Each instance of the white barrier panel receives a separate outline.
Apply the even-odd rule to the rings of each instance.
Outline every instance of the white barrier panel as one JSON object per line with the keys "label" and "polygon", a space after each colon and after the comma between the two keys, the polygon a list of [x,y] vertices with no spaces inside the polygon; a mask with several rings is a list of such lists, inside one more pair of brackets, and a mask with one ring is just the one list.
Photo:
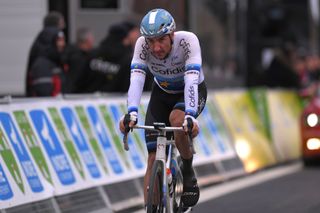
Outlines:
{"label": "white barrier panel", "polygon": [[[139,130],[131,132],[128,141],[130,149],[128,152],[123,149],[122,135],[117,127],[121,116],[127,112],[125,98],[95,97],[77,99],[40,99],[31,103],[27,100],[14,103],[0,105],[0,131],[1,135],[0,146],[0,209],[49,198],[53,196],[62,195],[92,187],[138,178],[144,176],[147,159],[147,152],[144,140],[144,132]],[[228,134],[215,107],[215,103],[208,100],[208,104],[199,118],[201,132],[196,140],[195,147],[197,153],[194,161],[196,165],[202,165],[237,157]],[[139,123],[144,123],[148,98],[144,97],[139,112]]]}
{"label": "white barrier panel", "polygon": [[[1,134],[0,145],[0,205],[1,209],[10,207],[37,200],[45,199],[53,195],[53,188],[49,183],[51,178],[47,178],[45,170],[41,171],[40,169],[46,167],[45,163],[35,161],[33,157],[38,155],[40,160],[43,155],[39,155],[39,148],[38,144],[28,141],[27,143],[23,141],[21,134],[11,113],[4,108],[0,113],[0,130]],[[36,164],[42,165],[39,168]]]}
{"label": "white barrier panel", "polygon": [[236,153],[233,147],[231,138],[225,126],[222,121],[222,116],[218,112],[213,102],[209,98],[206,105],[198,119],[200,126],[200,131],[199,135],[195,139],[195,148],[197,152],[194,158],[195,160],[195,165],[207,164],[210,161],[217,161],[236,157]]}

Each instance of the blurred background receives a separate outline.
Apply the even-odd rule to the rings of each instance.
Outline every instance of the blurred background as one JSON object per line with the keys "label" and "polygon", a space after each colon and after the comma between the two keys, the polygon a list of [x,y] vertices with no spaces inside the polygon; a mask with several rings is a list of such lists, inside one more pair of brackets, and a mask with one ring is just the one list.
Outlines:
{"label": "blurred background", "polygon": [[[126,93],[128,89],[132,51],[142,17],[152,8],[165,8],[176,18],[177,30],[193,31],[199,37],[202,53],[202,64],[209,92],[207,104],[199,119],[202,131],[196,144],[197,152],[196,169],[200,185],[204,189],[212,185],[229,181],[263,169],[271,169],[275,166],[286,166],[291,163],[297,163],[286,177],[259,186],[260,192],[253,187],[248,190],[230,197],[226,196],[215,201],[211,198],[203,198],[194,212],[280,212],[320,212],[319,190],[315,190],[320,173],[318,169],[302,168],[301,162],[310,167],[312,157],[320,157],[320,114],[319,5],[319,0],[119,0],[0,0],[0,96],[4,96],[0,105],[0,213],[33,212],[131,212],[133,207],[143,210],[142,182],[146,157],[141,134],[131,138],[139,149],[124,153],[121,142],[122,136],[117,129],[119,115],[125,113],[125,96],[117,93]],[[42,192],[29,190],[25,192],[18,178],[14,178],[16,173],[23,170],[11,163],[18,155],[13,156],[13,146],[18,140],[36,152],[30,152],[41,170],[43,162],[41,152],[48,139],[58,138],[55,145],[64,144],[77,178],[69,185],[60,183],[53,169],[54,164],[48,161],[54,180],[43,170],[39,172],[41,181],[46,184]],[[71,148],[78,137],[85,137],[79,141],[87,142],[103,149],[106,160],[101,155],[99,149],[93,149],[100,169],[104,169],[101,176],[95,177],[88,168],[83,172],[75,153],[87,151],[81,148]],[[122,162],[123,173],[116,175],[107,171],[112,165],[113,156]],[[33,73],[31,84],[37,92],[27,93],[28,72]],[[109,136],[115,150],[107,150],[103,143]],[[14,193],[4,189],[5,177],[6,173]],[[140,112],[144,112],[148,101],[145,95]],[[39,82],[47,85],[48,92],[44,94],[44,87],[37,87]],[[96,94],[67,95],[77,93],[90,93],[101,92],[106,94]],[[69,94],[59,98],[47,98],[61,94]],[[48,96],[43,99],[28,98],[37,96]],[[11,130],[17,124],[21,132]],[[50,125],[55,125],[54,131],[48,132]],[[96,119],[99,113],[104,120]],[[138,166],[137,160],[139,156],[142,160]],[[85,163],[87,158],[80,155]],[[279,177],[273,173],[269,177]],[[54,49],[56,55],[50,55]]]}
{"label": "blurred background", "polygon": [[305,55],[318,55],[319,43],[319,4],[318,0],[271,0],[267,1],[261,0],[199,0],[195,1],[189,0],[178,0],[174,1],[166,0],[76,0],[72,1],[58,0],[6,0],[0,2],[1,29],[0,34],[0,68],[1,76],[0,95],[12,95],[23,96],[25,92],[25,81],[27,57],[32,42],[42,27],[43,18],[50,11],[57,11],[63,14],[66,24],[64,30],[67,43],[75,42],[77,29],[84,27],[90,27],[95,37],[95,45],[99,44],[106,34],[111,25],[120,21],[130,20],[138,25],[144,14],[152,8],[161,7],[167,9],[175,18],[178,30],[185,30],[192,31],[198,35],[202,48],[203,66],[209,88],[244,87],[261,86],[265,85],[265,73],[274,55],[274,49],[283,46],[288,43],[293,44],[298,52]]}

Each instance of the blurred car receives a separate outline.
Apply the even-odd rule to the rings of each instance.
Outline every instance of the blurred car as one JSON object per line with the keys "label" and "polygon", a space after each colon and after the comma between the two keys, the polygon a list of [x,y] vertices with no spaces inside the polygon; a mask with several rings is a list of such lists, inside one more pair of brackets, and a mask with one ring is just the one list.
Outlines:
{"label": "blurred car", "polygon": [[302,157],[304,164],[308,166],[308,165],[320,162],[320,96],[314,96],[311,100],[305,107],[302,112],[300,120],[301,135],[302,149]]}

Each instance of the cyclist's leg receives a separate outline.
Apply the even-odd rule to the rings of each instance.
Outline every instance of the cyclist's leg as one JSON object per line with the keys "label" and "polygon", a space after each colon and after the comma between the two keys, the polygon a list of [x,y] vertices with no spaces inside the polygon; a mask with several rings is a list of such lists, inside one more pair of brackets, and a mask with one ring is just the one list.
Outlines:
{"label": "cyclist's leg", "polygon": [[[183,193],[181,199],[185,207],[194,206],[198,202],[199,196],[199,188],[197,182],[196,176],[194,170],[192,166],[193,158],[193,154],[191,151],[188,140],[188,136],[186,136],[184,132],[175,132],[175,139],[176,145],[179,151],[181,156],[182,164],[181,170],[183,177]],[[182,126],[184,118],[184,112],[178,109],[174,109],[170,115],[170,121],[173,126]]]}
{"label": "cyclist's leg", "polygon": [[[186,206],[194,206],[197,202],[199,198],[199,188],[197,184],[197,180],[192,166],[193,156],[190,149],[188,141],[188,137],[182,132],[175,132],[175,139],[177,147],[180,153],[183,164],[182,169],[181,167],[184,178],[184,192],[182,198],[182,200]],[[177,102],[174,108],[170,114],[170,118],[169,119],[172,126],[182,126],[184,119],[185,114],[184,112],[185,108],[184,103],[184,97],[182,96]],[[207,96],[207,92],[206,87],[204,82],[199,85],[198,92],[198,108],[197,117],[201,113],[205,105]]]}
{"label": "cyclist's leg", "polygon": [[155,152],[153,151],[154,152],[149,152],[148,155],[148,159],[146,172],[144,178],[144,201],[146,205],[147,202],[148,188],[151,174],[152,172],[152,168],[155,158]]}
{"label": "cyclist's leg", "polygon": [[[183,132],[175,132],[174,135],[176,145],[179,151],[182,158],[185,159],[190,159],[193,155],[189,147],[188,139],[186,134]],[[169,119],[171,126],[179,127],[182,126],[182,125],[184,121],[185,112],[180,109],[173,109],[170,115]]]}

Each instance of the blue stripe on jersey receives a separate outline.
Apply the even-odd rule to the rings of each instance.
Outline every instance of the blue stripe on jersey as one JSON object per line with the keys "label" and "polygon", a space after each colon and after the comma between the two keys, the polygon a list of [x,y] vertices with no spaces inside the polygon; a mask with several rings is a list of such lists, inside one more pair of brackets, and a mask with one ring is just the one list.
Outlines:
{"label": "blue stripe on jersey", "polygon": [[133,106],[128,108],[128,113],[133,112],[133,111],[138,112],[138,107]]}
{"label": "blue stripe on jersey", "polygon": [[167,90],[178,91],[183,90],[184,88],[184,76],[172,78],[168,78],[160,76],[155,76],[155,77],[157,81],[160,85],[163,88]]}
{"label": "blue stripe on jersey", "polygon": [[185,113],[186,115],[190,115],[194,117],[196,116],[196,112],[193,110],[186,110]]}
{"label": "blue stripe on jersey", "polygon": [[171,83],[169,84],[178,85],[184,85],[184,76],[172,78],[167,78],[159,76],[155,76],[155,78],[156,78],[158,82],[163,82],[165,81]]}
{"label": "blue stripe on jersey", "polygon": [[184,82],[182,81],[175,82],[165,81],[165,80],[163,81],[157,78],[156,79],[158,83],[163,89],[168,90],[175,91],[179,91],[184,89]]}
{"label": "blue stripe on jersey", "polygon": [[183,102],[177,102],[179,103],[175,104],[174,108],[183,108],[184,110],[185,106],[185,103]]}
{"label": "blue stripe on jersey", "polygon": [[147,72],[148,68],[146,65],[142,64],[133,63],[135,64],[131,64],[131,70],[134,69],[139,69],[144,71]]}
{"label": "blue stripe on jersey", "polygon": [[201,68],[201,65],[199,64],[189,64],[185,66],[185,71],[195,70],[200,72]]}
{"label": "blue stripe on jersey", "polygon": [[167,81],[172,83],[179,82],[177,83],[181,82],[184,82],[184,76],[180,76],[180,77],[178,76],[173,78],[160,76],[156,75],[158,76],[155,76],[158,81]]}

